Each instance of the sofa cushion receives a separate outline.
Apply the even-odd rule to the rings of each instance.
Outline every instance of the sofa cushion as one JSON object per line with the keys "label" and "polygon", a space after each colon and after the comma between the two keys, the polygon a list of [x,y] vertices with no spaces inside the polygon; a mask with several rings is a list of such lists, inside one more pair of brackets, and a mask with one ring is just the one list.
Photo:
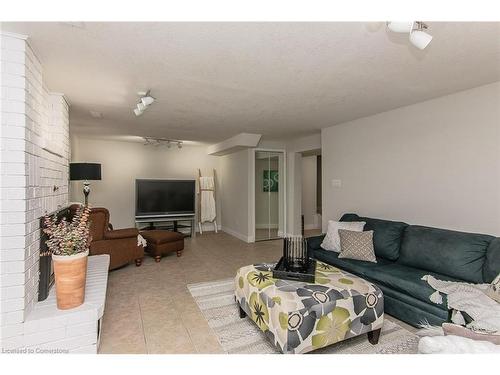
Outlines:
{"label": "sofa cushion", "polygon": [[146,240],[148,244],[152,244],[159,245],[167,243],[179,241],[183,241],[184,237],[181,233],[167,230],[146,230],[141,232],[141,234]]}
{"label": "sofa cushion", "polygon": [[313,252],[314,254],[314,250],[321,249],[321,244],[323,241],[326,235],[327,234],[322,234],[318,236],[307,237],[306,239],[308,248],[312,255]]}
{"label": "sofa cushion", "polygon": [[367,269],[375,267],[379,267],[382,265],[391,264],[391,262],[382,258],[377,258],[377,263],[371,262],[339,258],[339,253],[328,251],[322,249],[320,250],[314,250],[314,258],[329,264],[360,276],[364,276]]}
{"label": "sofa cushion", "polygon": [[375,254],[379,257],[394,261],[398,259],[403,233],[408,224],[400,222],[362,217],[352,213],[350,214],[344,214],[339,221],[365,221],[364,231],[374,230],[374,244]]}
{"label": "sofa cushion", "polygon": [[486,235],[460,232],[420,226],[409,226],[405,230],[398,263],[404,265],[434,272],[474,283],[483,283],[483,266],[488,246],[494,237]]}
{"label": "sofa cushion", "polygon": [[[454,281],[460,281],[454,278],[425,270],[415,268],[395,263],[385,265],[375,268],[370,268],[365,271],[365,276],[377,285],[379,284],[411,296],[426,303],[433,304],[429,298],[435,291],[426,281],[422,280],[422,276],[430,274],[439,280]],[[446,298],[443,294],[443,303],[435,305],[446,309]]]}
{"label": "sofa cushion", "polygon": [[500,236],[492,240],[487,249],[485,262],[483,268],[483,278],[485,283],[491,283],[494,279],[500,272]]}
{"label": "sofa cushion", "polygon": [[421,328],[422,323],[425,323],[436,326],[441,326],[442,323],[448,321],[448,310],[444,308],[436,308],[438,305],[426,303],[407,295],[386,287],[379,285],[379,287],[382,291],[384,296],[384,312],[389,315],[395,317],[399,320],[407,323],[417,328]]}
{"label": "sofa cushion", "polygon": [[139,230],[136,228],[128,228],[126,229],[110,230],[105,232],[104,234],[104,238],[109,240],[110,239],[119,239],[124,238],[135,237],[139,234]]}
{"label": "sofa cushion", "polygon": [[430,274],[441,280],[455,281],[459,280],[443,275],[398,264],[381,258],[377,258],[377,263],[338,258],[338,253],[321,250],[315,251],[315,258],[329,264],[367,279],[378,285],[383,289],[388,288],[413,297],[423,302],[434,305],[440,309],[446,309],[445,298],[443,294],[443,304],[439,305],[431,303],[429,296],[436,291],[426,282],[420,279],[425,275]]}

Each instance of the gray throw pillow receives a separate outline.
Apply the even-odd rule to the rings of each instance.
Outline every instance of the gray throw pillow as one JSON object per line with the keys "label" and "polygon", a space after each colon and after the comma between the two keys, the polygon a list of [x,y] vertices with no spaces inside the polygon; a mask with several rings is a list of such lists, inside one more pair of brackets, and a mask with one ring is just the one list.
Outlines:
{"label": "gray throw pillow", "polygon": [[339,229],[340,244],[341,250],[339,258],[353,259],[377,263],[374,250],[373,241],[373,231],[367,231],[361,232]]}

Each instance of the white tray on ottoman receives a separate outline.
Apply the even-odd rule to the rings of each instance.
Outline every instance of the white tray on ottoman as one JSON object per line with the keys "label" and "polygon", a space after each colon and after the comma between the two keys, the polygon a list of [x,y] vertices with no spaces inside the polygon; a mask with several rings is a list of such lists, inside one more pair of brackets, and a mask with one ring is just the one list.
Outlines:
{"label": "white tray on ottoman", "polygon": [[235,296],[240,308],[240,318],[250,317],[272,342],[277,347],[284,353],[305,353],[366,333],[371,344],[377,344],[383,323],[384,307],[382,290],[366,280],[324,263],[317,262],[315,283],[310,283],[272,278],[273,264],[261,264],[245,266],[238,270],[235,279]]}

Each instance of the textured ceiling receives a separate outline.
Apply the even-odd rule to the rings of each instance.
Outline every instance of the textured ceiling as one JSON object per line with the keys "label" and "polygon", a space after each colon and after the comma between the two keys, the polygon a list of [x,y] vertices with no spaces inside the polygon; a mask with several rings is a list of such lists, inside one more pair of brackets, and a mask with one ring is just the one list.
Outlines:
{"label": "textured ceiling", "polygon": [[[46,83],[51,90],[65,93],[71,104],[71,130],[78,134],[115,136],[119,135],[156,136],[187,140],[216,142],[242,132],[261,133],[267,139],[284,139],[318,132],[321,128],[454,92],[500,80],[500,23],[429,23],[433,40],[426,50],[421,51],[408,44],[407,35],[388,33],[384,23],[79,23],[72,24],[55,23],[3,23],[2,29],[28,35],[44,66]],[[137,101],[136,92],[150,87],[157,100],[140,118],[131,112]],[[104,113],[102,120],[91,117],[90,110]]]}

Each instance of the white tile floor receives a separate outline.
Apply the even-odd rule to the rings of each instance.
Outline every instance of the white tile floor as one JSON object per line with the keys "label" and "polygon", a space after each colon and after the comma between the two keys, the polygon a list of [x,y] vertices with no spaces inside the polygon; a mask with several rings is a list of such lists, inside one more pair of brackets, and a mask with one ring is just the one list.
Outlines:
{"label": "white tile floor", "polygon": [[[224,233],[215,234],[208,232],[193,239],[187,238],[182,256],[178,258],[175,253],[165,257],[158,263],[146,255],[143,265],[139,267],[132,265],[113,271],[109,275],[107,298],[102,330],[100,353],[221,353],[221,347],[186,287],[190,283],[217,280],[234,276],[236,269],[247,264],[278,260],[282,250],[280,240],[259,242],[248,244]],[[399,322],[409,329],[415,329]]]}

